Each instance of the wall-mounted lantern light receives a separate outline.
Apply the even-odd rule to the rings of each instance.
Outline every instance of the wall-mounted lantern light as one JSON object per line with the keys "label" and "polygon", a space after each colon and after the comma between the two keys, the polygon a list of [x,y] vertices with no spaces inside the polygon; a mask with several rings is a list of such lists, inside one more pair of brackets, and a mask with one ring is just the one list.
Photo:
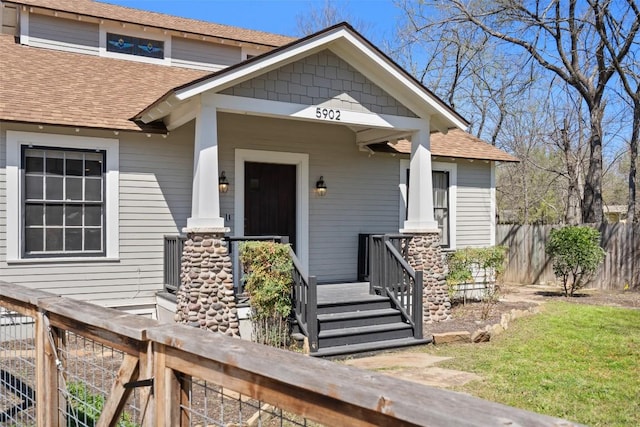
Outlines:
{"label": "wall-mounted lantern light", "polygon": [[220,193],[225,193],[228,191],[229,187],[229,183],[227,179],[224,171],[222,171],[220,176],[219,179],[219,189]]}
{"label": "wall-mounted lantern light", "polygon": [[325,196],[327,191],[327,187],[324,181],[323,177],[322,175],[316,183],[316,193],[321,197]]}

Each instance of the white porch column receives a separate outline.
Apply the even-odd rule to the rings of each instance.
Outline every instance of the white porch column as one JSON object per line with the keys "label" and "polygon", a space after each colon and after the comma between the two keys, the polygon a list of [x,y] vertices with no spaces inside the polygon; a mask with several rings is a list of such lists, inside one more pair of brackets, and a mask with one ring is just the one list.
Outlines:
{"label": "white porch column", "polygon": [[202,96],[196,116],[194,151],[194,162],[191,217],[187,221],[187,227],[182,231],[186,234],[181,261],[181,284],[176,295],[176,321],[211,331],[239,338],[239,324],[234,290],[232,264],[224,234],[230,230],[224,226],[224,221],[220,214],[218,178],[219,174],[218,159],[217,110],[214,103]]}
{"label": "white porch column", "polygon": [[412,149],[411,153],[408,195],[408,204],[407,219],[404,223],[404,227],[400,231],[404,233],[429,233],[438,232],[438,227],[437,223],[434,219],[433,196],[432,191],[432,172],[430,146],[430,138],[429,125],[428,124],[412,135]]}
{"label": "white porch column", "polygon": [[194,163],[191,216],[187,221],[187,228],[192,229],[209,228],[224,229],[224,220],[220,215],[220,207],[218,181],[219,174],[218,159],[218,143],[216,107],[202,99],[196,118],[194,152]]}
{"label": "white porch column", "polygon": [[423,272],[423,321],[430,322],[447,320],[451,318],[451,308],[446,281],[446,267],[440,245],[441,238],[437,223],[434,218],[429,123],[423,127],[412,136],[412,149],[410,163],[408,206],[407,219],[401,232],[409,234],[411,238],[408,243],[407,254],[409,264],[415,269]]}

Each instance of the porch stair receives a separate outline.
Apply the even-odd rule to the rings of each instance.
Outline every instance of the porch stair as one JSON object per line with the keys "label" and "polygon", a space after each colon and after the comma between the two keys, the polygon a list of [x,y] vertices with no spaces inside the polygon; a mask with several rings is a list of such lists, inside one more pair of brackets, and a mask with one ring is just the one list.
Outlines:
{"label": "porch stair", "polygon": [[353,283],[318,285],[318,309],[317,313],[318,331],[318,351],[311,355],[319,357],[325,357],[403,347],[430,343],[431,339],[414,339],[412,326],[404,320],[400,311],[393,307],[390,298],[369,294],[369,284],[365,282]]}

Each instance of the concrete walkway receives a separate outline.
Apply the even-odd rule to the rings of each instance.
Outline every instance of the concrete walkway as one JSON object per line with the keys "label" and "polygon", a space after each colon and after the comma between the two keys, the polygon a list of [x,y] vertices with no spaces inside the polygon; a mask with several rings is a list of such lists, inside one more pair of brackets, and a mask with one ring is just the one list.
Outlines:
{"label": "concrete walkway", "polygon": [[387,374],[395,377],[431,386],[450,389],[455,387],[460,386],[472,381],[481,379],[481,377],[473,373],[441,368],[434,365],[451,358],[447,357],[440,357],[422,353],[408,352],[400,352],[398,353],[389,353],[376,355],[368,357],[345,360],[345,364],[369,370],[373,370],[383,374]]}
{"label": "concrete walkway", "polygon": [[[394,377],[416,382],[440,388],[451,389],[482,378],[477,374],[438,367],[437,364],[451,358],[445,357],[440,357],[427,354],[408,351],[394,353],[385,353],[362,358],[351,359],[344,361],[345,364],[394,376]],[[557,287],[527,286],[514,286],[509,288],[502,298],[507,301],[535,303],[537,305],[541,304],[543,299],[538,292],[546,290],[552,291],[558,289]]]}

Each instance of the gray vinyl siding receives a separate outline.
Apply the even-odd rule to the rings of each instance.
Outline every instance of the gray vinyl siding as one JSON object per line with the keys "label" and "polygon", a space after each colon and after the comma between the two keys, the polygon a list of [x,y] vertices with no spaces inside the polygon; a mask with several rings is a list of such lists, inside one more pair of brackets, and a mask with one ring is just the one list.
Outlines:
{"label": "gray vinyl siding", "polygon": [[[177,234],[185,224],[190,212],[193,156],[193,126],[186,126],[174,132],[166,139],[158,135],[148,138],[144,134],[120,133],[120,170],[119,225],[120,249],[119,260],[102,262],[6,263],[6,193],[5,188],[6,124],[0,130],[0,276],[4,281],[22,284],[78,299],[90,301],[105,306],[120,307],[139,312],[150,312],[155,306],[155,293],[163,287],[163,236],[167,234]],[[11,129],[33,132],[35,127],[12,125]],[[87,136],[114,137],[113,133],[97,132]]]}
{"label": "gray vinyl siding", "polygon": [[18,23],[18,16],[17,7],[14,5],[3,3],[0,6],[0,16],[1,20],[0,25],[0,33],[5,34],[13,35],[17,35]]}
{"label": "gray vinyl siding", "polygon": [[89,23],[34,14],[29,14],[29,44],[38,47],[54,48],[71,51],[79,53],[92,53],[97,55],[99,51],[99,28],[98,24]]}
{"label": "gray vinyl siding", "polygon": [[459,160],[457,166],[457,248],[487,246],[491,245],[491,224],[493,220],[491,216],[491,164],[480,161]]}
{"label": "gray vinyl siding", "polygon": [[172,64],[178,66],[184,66],[192,68],[197,68],[214,70],[218,70],[227,66],[232,65],[241,61],[241,50],[239,47],[222,45],[213,43],[186,39],[177,37],[173,37],[171,41],[171,56]]}
{"label": "gray vinyl siding", "polygon": [[[225,170],[231,185],[230,191],[221,197],[221,213],[234,216],[233,187],[235,180],[234,167],[235,148],[302,153],[309,153],[309,271],[321,282],[357,280],[357,247],[358,233],[385,232],[397,233],[399,229],[399,160],[389,155],[379,155],[371,156],[357,149],[354,132],[343,126],[225,114],[221,114],[219,118],[220,162],[221,170]],[[322,174],[328,189],[326,197],[317,197],[313,191],[316,182]],[[232,220],[228,225],[233,227]]]}

